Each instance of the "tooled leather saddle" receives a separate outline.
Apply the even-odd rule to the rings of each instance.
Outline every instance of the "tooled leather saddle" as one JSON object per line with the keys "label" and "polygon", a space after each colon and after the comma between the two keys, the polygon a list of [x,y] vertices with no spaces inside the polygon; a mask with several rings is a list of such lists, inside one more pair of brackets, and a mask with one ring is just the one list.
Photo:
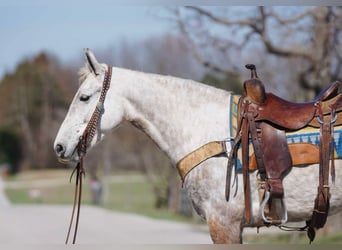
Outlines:
{"label": "tooled leather saddle", "polygon": [[236,167],[237,153],[241,147],[242,155],[242,166],[245,207],[245,224],[251,224],[251,205],[249,176],[251,161],[249,145],[253,145],[254,160],[257,168],[261,200],[260,208],[263,225],[279,225],[287,222],[287,214],[284,196],[283,179],[290,172],[293,165],[293,158],[286,137],[286,133],[296,131],[308,126],[318,128],[320,132],[319,139],[319,183],[312,216],[307,223],[307,231],[311,242],[315,236],[315,230],[321,228],[325,225],[329,209],[329,171],[330,169],[333,182],[335,178],[333,133],[335,126],[342,124],[342,115],[338,114],[342,111],[342,94],[337,93],[342,82],[337,81],[331,84],[318,95],[313,101],[305,103],[293,103],[282,99],[274,94],[266,93],[263,83],[259,79],[254,65],[250,64],[245,67],[251,70],[251,79],[244,82],[244,92],[238,103],[238,119],[237,131],[233,146],[229,156],[226,184],[226,199],[229,200],[231,183],[230,184],[232,169]]}
{"label": "tooled leather saddle", "polygon": [[[259,79],[254,65],[250,64],[245,67],[251,70],[251,78],[244,82],[244,92],[242,96],[233,96],[238,98],[237,104],[230,107],[232,116],[230,121],[237,120],[231,126],[231,134],[236,134],[232,140],[216,141],[209,142],[191,152],[180,160],[176,165],[183,182],[188,173],[202,162],[212,157],[228,156],[228,161],[225,192],[227,201],[229,201],[233,168],[235,173],[242,172],[244,192],[245,208],[244,220],[245,225],[251,225],[251,198],[249,172],[257,170],[261,220],[256,224],[269,226],[274,225],[282,227],[287,220],[287,212],[283,184],[283,180],[293,166],[299,166],[319,163],[319,176],[317,193],[311,218],[306,222],[306,226],[298,229],[302,231],[306,230],[310,241],[314,241],[316,229],[322,228],[326,222],[329,210],[329,170],[334,183],[335,177],[334,157],[342,159],[342,153],[339,147],[336,157],[334,147],[334,128],[338,125],[337,132],[340,138],[342,131],[342,93],[338,93],[342,83],[338,81],[332,83],[319,94],[313,101],[304,103],[295,103],[287,101],[271,93],[266,93],[264,85]],[[309,142],[289,142],[289,138],[301,138],[303,131],[314,131],[315,143]],[[230,152],[228,153],[227,143],[232,144]]]}

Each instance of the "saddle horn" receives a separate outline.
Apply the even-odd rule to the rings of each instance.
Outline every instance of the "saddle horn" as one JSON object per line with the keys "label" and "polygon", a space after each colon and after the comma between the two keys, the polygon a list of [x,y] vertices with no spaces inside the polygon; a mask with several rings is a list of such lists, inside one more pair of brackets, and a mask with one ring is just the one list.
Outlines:
{"label": "saddle horn", "polygon": [[245,67],[250,70],[251,70],[251,78],[258,78],[258,76],[256,70],[256,66],[253,64],[246,64]]}
{"label": "saddle horn", "polygon": [[245,67],[250,70],[251,70],[251,79],[246,80],[244,83],[244,95],[250,97],[248,98],[252,101],[260,104],[265,102],[266,100],[266,95],[265,88],[263,82],[259,80],[256,70],[256,66],[253,64],[246,64]]}

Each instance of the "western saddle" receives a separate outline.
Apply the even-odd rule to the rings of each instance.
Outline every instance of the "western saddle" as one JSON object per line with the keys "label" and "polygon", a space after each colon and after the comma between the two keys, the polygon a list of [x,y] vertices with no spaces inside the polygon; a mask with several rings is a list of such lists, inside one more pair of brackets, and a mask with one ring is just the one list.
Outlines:
{"label": "western saddle", "polygon": [[[262,221],[258,224],[267,226],[274,225],[280,226],[287,221],[287,212],[284,198],[283,179],[290,172],[294,162],[300,161],[304,164],[309,163],[319,163],[319,183],[311,219],[306,222],[305,229],[311,242],[315,239],[315,230],[324,227],[328,215],[330,194],[329,189],[329,170],[331,171],[332,183],[335,178],[334,155],[334,126],[342,125],[342,118],[339,114],[342,110],[342,95],[338,91],[342,83],[338,81],[332,83],[319,94],[313,101],[305,103],[293,103],[282,99],[271,93],[266,93],[264,85],[258,78],[255,65],[249,64],[245,67],[251,71],[251,78],[244,82],[244,92],[238,103],[237,132],[233,141],[232,148],[228,156],[228,161],[226,183],[226,200],[229,201],[231,184],[232,170],[237,173],[236,169],[239,149],[242,153],[242,168],[244,192],[245,210],[244,218],[247,226],[251,221],[250,174],[252,162],[256,165],[258,180],[258,187],[260,199],[260,210]],[[307,127],[319,128],[319,149],[312,154],[317,160],[312,162],[296,159],[299,147],[292,147],[287,143],[286,133],[300,130]],[[187,173],[201,162],[211,157],[221,155],[227,151],[225,142],[215,141],[201,147],[183,158],[177,165],[178,169],[183,181]],[[250,144],[252,145],[254,155],[250,158]]]}

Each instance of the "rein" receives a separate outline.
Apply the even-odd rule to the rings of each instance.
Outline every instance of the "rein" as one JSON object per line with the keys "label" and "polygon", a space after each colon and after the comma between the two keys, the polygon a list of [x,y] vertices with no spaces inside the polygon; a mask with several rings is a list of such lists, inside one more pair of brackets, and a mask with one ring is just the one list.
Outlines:
{"label": "rein", "polygon": [[72,173],[70,179],[70,183],[74,174],[76,173],[76,182],[74,196],[74,200],[71,218],[66,239],[65,244],[68,244],[70,234],[74,219],[76,208],[77,207],[76,219],[75,224],[73,239],[73,243],[75,245],[78,228],[80,212],[82,193],[82,178],[86,175],[83,166],[83,159],[87,152],[87,148],[93,139],[96,132],[100,127],[101,118],[104,112],[104,103],[107,92],[110,86],[111,79],[112,73],[112,67],[108,66],[108,69],[105,75],[102,88],[100,97],[95,109],[82,135],[79,139],[76,149],[79,157],[79,161],[76,166]]}

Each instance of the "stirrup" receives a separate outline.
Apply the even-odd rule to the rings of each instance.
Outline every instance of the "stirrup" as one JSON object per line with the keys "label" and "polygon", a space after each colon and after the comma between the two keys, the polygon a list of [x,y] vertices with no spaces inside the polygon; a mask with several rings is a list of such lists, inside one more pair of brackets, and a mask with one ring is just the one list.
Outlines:
{"label": "stirrup", "polygon": [[[267,204],[270,199],[270,193],[269,191],[265,191],[265,196],[261,204],[260,205],[260,210],[261,216],[264,222],[272,225],[277,224],[279,224],[280,223],[277,223],[271,219],[266,218],[265,212],[264,212],[266,204]],[[280,224],[285,224],[287,221],[288,220],[287,211],[286,205],[283,198],[281,200],[281,205],[283,209],[283,213],[282,217],[280,221],[281,222]]]}

